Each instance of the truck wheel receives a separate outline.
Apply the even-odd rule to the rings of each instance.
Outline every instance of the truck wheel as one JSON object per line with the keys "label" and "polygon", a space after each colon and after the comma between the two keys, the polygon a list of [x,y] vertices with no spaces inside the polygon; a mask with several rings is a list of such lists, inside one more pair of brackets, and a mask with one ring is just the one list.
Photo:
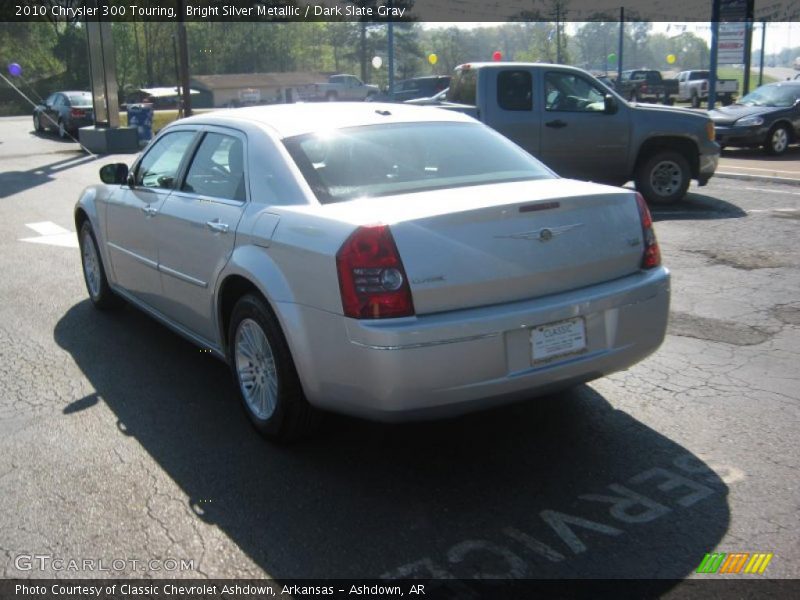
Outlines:
{"label": "truck wheel", "polygon": [[326,95],[326,101],[331,102],[337,101],[338,97],[337,93],[335,92],[328,92]]}
{"label": "truck wheel", "polygon": [[699,97],[696,92],[691,95],[691,104],[692,108],[699,108],[700,106],[700,101]]}
{"label": "truck wheel", "polygon": [[669,150],[665,150],[656,153],[642,162],[637,169],[635,176],[636,187],[648,202],[654,204],[672,204],[679,201],[684,197],[689,185],[691,177],[690,165],[685,157],[677,152]]}
{"label": "truck wheel", "polygon": [[731,96],[729,95],[724,95],[721,100],[721,104],[724,106],[728,106],[732,104],[733,100]]}
{"label": "truck wheel", "polygon": [[769,131],[764,148],[766,154],[776,156],[784,154],[788,148],[790,137],[789,131],[785,125],[777,124]]}

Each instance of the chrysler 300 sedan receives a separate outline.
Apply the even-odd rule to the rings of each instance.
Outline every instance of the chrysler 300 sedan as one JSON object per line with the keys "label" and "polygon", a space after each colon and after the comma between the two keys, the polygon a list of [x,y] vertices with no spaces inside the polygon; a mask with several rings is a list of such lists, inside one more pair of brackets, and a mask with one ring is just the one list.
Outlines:
{"label": "chrysler 300 sedan", "polygon": [[75,211],[85,280],[92,303],[101,310],[127,301],[229,363],[244,408],[256,428],[270,439],[287,440],[309,432],[323,410],[388,421],[447,416],[566,388],[630,366],[656,350],[664,338],[669,302],[669,273],[662,265],[651,218],[642,197],[634,191],[562,179],[501,135],[465,115],[433,108],[390,104],[345,104],[256,107],[212,113],[181,120],[165,128],[132,165],[114,164],[101,168],[102,183],[83,191]]}

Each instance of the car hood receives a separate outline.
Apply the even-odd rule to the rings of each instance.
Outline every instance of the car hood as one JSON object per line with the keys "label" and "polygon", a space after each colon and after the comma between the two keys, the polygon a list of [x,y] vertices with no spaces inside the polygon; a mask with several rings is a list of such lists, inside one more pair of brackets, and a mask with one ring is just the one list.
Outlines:
{"label": "car hood", "polygon": [[647,121],[653,124],[660,123],[659,119],[667,119],[667,121],[661,121],[673,125],[678,123],[682,123],[688,128],[695,132],[704,130],[708,117],[705,113],[701,113],[684,108],[678,108],[660,105],[645,105],[632,102],[631,107],[636,115],[647,117]]}
{"label": "car hood", "polygon": [[708,116],[713,120],[716,125],[731,125],[737,120],[749,116],[760,115],[773,112],[780,109],[780,107],[750,106],[736,104],[708,111]]}

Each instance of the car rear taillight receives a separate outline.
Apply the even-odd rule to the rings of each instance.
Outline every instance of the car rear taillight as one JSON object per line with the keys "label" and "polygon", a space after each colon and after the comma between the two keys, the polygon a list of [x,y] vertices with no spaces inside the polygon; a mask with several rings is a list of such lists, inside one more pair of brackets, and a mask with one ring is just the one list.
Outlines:
{"label": "car rear taillight", "polygon": [[413,316],[414,309],[410,290],[402,262],[389,227],[385,225],[359,227],[345,242],[337,253],[336,259],[344,316],[360,319],[372,319]]}
{"label": "car rear taillight", "polygon": [[76,108],[71,108],[70,112],[70,116],[74,118],[83,118],[86,116],[86,112],[84,110]]}
{"label": "car rear taillight", "polygon": [[642,195],[637,192],[636,197],[641,223],[644,242],[644,250],[641,264],[641,268],[645,269],[649,269],[657,267],[661,265],[661,258],[659,246],[656,237],[650,212]]}

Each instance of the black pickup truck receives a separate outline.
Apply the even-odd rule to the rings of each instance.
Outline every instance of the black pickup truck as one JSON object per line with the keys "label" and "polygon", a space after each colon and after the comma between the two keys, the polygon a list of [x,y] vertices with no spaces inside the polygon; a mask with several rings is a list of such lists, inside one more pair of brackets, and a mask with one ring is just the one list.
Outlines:
{"label": "black pickup truck", "polygon": [[624,97],[634,102],[660,102],[671,106],[680,89],[677,79],[664,79],[658,70],[629,70],[622,72],[622,78],[617,83],[617,91]]}

